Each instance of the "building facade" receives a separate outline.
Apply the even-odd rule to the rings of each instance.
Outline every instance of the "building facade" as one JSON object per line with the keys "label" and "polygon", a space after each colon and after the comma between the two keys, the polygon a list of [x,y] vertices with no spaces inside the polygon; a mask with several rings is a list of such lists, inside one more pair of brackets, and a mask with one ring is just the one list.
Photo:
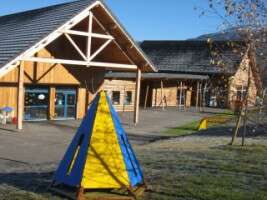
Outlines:
{"label": "building facade", "polygon": [[[249,99],[250,105],[254,105],[260,88],[260,82],[259,73],[255,70],[248,73],[249,64],[247,55],[241,56],[236,55],[228,45],[228,41],[218,41],[214,44],[221,49],[221,53],[225,66],[221,66],[213,63],[213,59],[212,50],[209,44],[205,41],[192,41],[143,41],[140,45],[143,50],[149,57],[159,70],[157,73],[145,73],[142,77],[140,105],[144,107],[159,107],[176,106],[182,109],[186,109],[192,106],[200,107],[202,106],[237,109],[245,95],[246,88],[248,84],[248,75],[250,73],[251,81],[249,92]],[[115,80],[133,81],[134,75],[129,73],[118,73],[112,72],[106,77]]]}
{"label": "building facade", "polygon": [[[13,109],[13,116],[18,122],[18,128],[21,129],[23,120],[69,119],[80,119],[84,117],[91,102],[99,91],[103,89],[105,73],[109,70],[135,73],[134,84],[125,93],[130,104],[140,96],[140,79],[142,72],[157,71],[151,62],[102,1],[92,0],[81,0],[72,2],[0,17],[0,108],[8,107]],[[133,104],[135,115],[135,122],[138,122],[138,106]],[[121,100],[115,99],[116,93],[113,99],[114,103]]]}

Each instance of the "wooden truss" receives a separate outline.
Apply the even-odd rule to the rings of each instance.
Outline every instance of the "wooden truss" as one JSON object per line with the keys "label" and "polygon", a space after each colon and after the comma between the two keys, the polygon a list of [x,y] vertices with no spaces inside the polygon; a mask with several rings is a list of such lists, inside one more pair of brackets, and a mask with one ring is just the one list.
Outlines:
{"label": "wooden truss", "polygon": [[[66,37],[69,42],[74,48],[83,60],[60,59],[52,58],[44,58],[29,56],[22,58],[23,61],[41,62],[46,63],[66,64],[69,65],[78,65],[90,67],[100,67],[117,69],[121,69],[136,70],[137,66],[133,62],[124,52],[124,54],[132,64],[109,63],[105,62],[94,62],[93,59],[98,55],[113,41],[120,49],[120,47],[113,37],[108,32],[95,16],[89,10],[88,16],[89,20],[88,21],[88,32],[82,31],[72,30],[67,28],[57,31]],[[72,35],[77,36],[81,36],[86,37],[88,42],[87,45],[87,50],[85,54],[76,42],[72,39]],[[94,52],[92,52],[92,38],[98,38],[106,41]],[[93,33],[92,26],[93,28],[93,19],[104,31],[105,29],[106,34]],[[75,23],[77,24],[85,18],[81,18],[79,22]]]}
{"label": "wooden truss", "polygon": [[[7,73],[11,70],[18,66],[19,66],[18,95],[18,130],[22,129],[24,97],[24,82],[23,78],[24,70],[24,61],[37,62],[56,64],[61,64],[82,66],[89,67],[97,67],[122,70],[132,70],[136,71],[136,89],[135,94],[134,117],[134,123],[137,124],[139,120],[139,102],[141,79],[141,70],[139,65],[138,67],[135,63],[123,48],[119,45],[115,39],[103,25],[94,15],[91,10],[95,7],[102,6],[108,15],[116,22],[115,18],[113,17],[101,2],[97,1],[79,14],[72,19],[67,22],[59,28],[50,34],[45,38],[30,48],[4,67],[0,71],[0,77]],[[75,49],[82,59],[80,60],[66,59],[50,58],[34,57],[35,54],[57,39],[63,35],[64,35],[68,41]],[[115,63],[101,62],[97,62],[93,60],[104,50],[105,50],[107,46],[111,44],[111,43],[115,44],[129,62],[129,64]],[[87,37],[86,53],[81,48],[75,41],[72,36],[78,36]],[[73,30],[73,26],[74,27],[88,17],[88,31],[83,31]],[[92,40],[97,38],[106,41],[99,47],[92,53]],[[135,48],[141,55],[142,53],[135,45],[120,25],[121,24],[116,23],[116,27],[120,29],[133,44],[127,48],[130,49]],[[98,24],[98,26],[102,28],[104,34],[96,33],[93,32],[93,22]],[[142,65],[146,66],[149,64],[152,66],[154,66],[144,57],[147,63]]]}

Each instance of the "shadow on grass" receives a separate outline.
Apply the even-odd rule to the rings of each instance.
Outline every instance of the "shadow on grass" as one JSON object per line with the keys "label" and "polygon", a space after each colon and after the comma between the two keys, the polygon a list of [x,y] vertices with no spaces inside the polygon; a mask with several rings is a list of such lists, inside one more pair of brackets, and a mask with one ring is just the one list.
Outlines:
{"label": "shadow on grass", "polygon": [[[225,136],[232,136],[234,128],[233,126],[215,126],[217,127],[212,127],[206,130],[196,132],[192,135],[204,136],[202,137],[218,136],[216,137]],[[256,127],[256,126],[251,124],[247,126],[247,132],[246,137],[267,137],[267,124],[263,125],[265,126],[260,126]],[[241,137],[243,132],[243,126],[241,126],[238,133],[237,137]]]}
{"label": "shadow on grass", "polygon": [[[166,133],[175,135],[176,137],[187,136],[189,135],[192,136],[211,137],[210,136],[216,137],[231,136],[232,136],[234,128],[233,126],[229,126],[221,125],[222,126],[217,126],[211,127],[206,130],[204,130],[198,131],[196,128],[192,127],[185,127],[171,128],[170,127]],[[266,126],[262,127],[256,127],[252,125],[247,126],[247,132],[246,137],[267,137],[267,123]],[[237,137],[241,137],[242,136],[243,126],[241,126],[238,133]]]}
{"label": "shadow on grass", "polygon": [[50,185],[52,178],[54,172],[50,172],[38,173],[31,172],[27,173],[14,173],[0,174],[0,185],[5,185],[10,186],[23,191],[36,193],[41,194],[47,193],[48,186]]}

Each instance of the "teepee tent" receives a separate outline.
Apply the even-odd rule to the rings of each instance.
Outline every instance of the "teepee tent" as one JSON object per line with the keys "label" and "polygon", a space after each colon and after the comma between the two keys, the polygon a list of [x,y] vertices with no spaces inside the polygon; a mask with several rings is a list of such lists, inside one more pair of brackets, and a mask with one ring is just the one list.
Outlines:
{"label": "teepee tent", "polygon": [[122,127],[118,116],[105,92],[100,92],[93,102],[87,114],[78,130],[69,147],[54,176],[53,180],[54,184],[62,184],[67,186],[71,186],[84,189],[110,189],[133,188],[144,184],[144,180],[140,167],[125,133]]}

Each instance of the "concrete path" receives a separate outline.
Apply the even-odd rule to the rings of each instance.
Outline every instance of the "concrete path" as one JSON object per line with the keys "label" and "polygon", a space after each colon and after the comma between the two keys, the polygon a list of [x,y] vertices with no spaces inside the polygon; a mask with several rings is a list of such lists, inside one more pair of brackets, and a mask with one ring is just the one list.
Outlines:
{"label": "concrete path", "polygon": [[[22,165],[22,170],[26,170],[23,165],[49,164],[56,165],[63,156],[67,147],[74,135],[81,121],[49,121],[45,122],[29,122],[24,124],[24,129],[21,133],[14,130],[15,127],[0,127],[0,171],[12,171],[13,164],[18,171],[18,166]],[[200,120],[204,116],[212,114],[210,113],[179,112],[178,112],[177,109],[169,109],[164,111],[150,110],[142,110],[141,113],[140,123],[136,126],[133,125],[132,120],[133,113],[125,113],[121,114],[120,113],[123,125],[129,137],[130,141],[133,145],[140,145],[164,138],[168,138],[169,136],[162,133],[165,129],[182,125],[196,120]]]}

